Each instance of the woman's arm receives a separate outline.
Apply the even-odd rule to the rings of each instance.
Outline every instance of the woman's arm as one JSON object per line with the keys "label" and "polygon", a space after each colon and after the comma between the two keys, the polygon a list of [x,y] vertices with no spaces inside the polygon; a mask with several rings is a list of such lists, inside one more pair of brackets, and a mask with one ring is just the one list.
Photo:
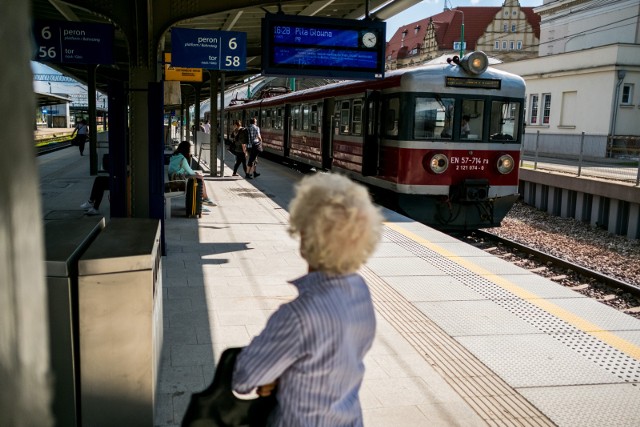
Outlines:
{"label": "woman's arm", "polygon": [[190,168],[189,163],[185,157],[183,157],[181,165],[185,172],[185,175],[196,175],[196,172]]}

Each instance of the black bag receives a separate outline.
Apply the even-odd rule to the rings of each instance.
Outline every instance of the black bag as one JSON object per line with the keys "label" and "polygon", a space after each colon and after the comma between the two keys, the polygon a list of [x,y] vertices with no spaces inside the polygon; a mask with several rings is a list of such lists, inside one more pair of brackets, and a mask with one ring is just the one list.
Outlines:
{"label": "black bag", "polygon": [[194,178],[189,178],[186,185],[185,208],[187,217],[196,217],[201,218],[202,212],[202,186],[203,184],[201,180]]}
{"label": "black bag", "polygon": [[78,136],[77,134],[71,139],[70,144],[73,146],[79,146]]}
{"label": "black bag", "polygon": [[247,145],[249,141],[249,133],[247,128],[245,127],[244,127],[239,128],[239,129],[235,140],[237,145],[240,150],[242,149],[242,145]]}
{"label": "black bag", "polygon": [[274,392],[269,397],[260,397],[250,400],[243,400],[238,398],[233,394],[231,386],[233,370],[236,358],[243,348],[229,348],[224,351],[217,366],[212,384],[204,391],[192,394],[191,398],[181,425],[183,427],[195,427],[199,426],[214,427],[238,427],[242,426],[253,427],[259,427],[266,426],[267,418],[277,404]]}

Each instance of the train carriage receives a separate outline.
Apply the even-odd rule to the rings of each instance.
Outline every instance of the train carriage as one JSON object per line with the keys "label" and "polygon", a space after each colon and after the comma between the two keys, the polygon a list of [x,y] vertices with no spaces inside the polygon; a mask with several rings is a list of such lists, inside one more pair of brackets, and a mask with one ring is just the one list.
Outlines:
{"label": "train carriage", "polygon": [[498,226],[518,197],[518,168],[522,138],[525,89],[524,80],[518,76],[488,67],[488,58],[481,52],[473,52],[461,58],[454,57],[446,64],[428,65],[388,72],[383,80],[342,82],[231,106],[227,110],[228,121],[256,117],[261,127],[265,151],[299,163],[344,174],[382,190],[393,197],[399,209],[412,218],[439,229],[464,230]]}

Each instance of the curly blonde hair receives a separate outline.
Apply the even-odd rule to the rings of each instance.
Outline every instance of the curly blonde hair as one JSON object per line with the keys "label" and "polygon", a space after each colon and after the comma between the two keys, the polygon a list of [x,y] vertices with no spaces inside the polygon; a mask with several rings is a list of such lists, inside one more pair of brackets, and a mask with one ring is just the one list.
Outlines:
{"label": "curly blonde hair", "polygon": [[296,194],[290,205],[290,235],[301,235],[300,253],[312,269],[331,274],[347,274],[357,271],[373,252],[380,238],[383,218],[378,208],[374,206],[367,190],[362,186],[341,175],[325,173],[319,173],[306,177],[297,185]]}

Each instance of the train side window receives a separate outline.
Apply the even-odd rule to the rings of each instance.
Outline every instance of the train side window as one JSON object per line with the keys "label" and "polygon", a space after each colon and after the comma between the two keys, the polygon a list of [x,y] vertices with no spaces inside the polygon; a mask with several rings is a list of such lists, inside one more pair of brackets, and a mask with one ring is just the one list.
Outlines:
{"label": "train side window", "polygon": [[278,108],[277,110],[276,121],[276,129],[282,129],[283,127],[283,110],[282,108]]}
{"label": "train side window", "polygon": [[518,139],[517,131],[519,127],[520,109],[520,103],[508,101],[493,101],[491,105],[490,130],[490,139],[493,141],[514,141]]}
{"label": "train side window", "polygon": [[318,123],[319,119],[318,112],[318,106],[314,104],[314,105],[311,106],[311,126],[310,128],[312,132],[318,132]]}
{"label": "train side window", "polygon": [[305,130],[309,130],[310,126],[310,110],[309,105],[303,105],[302,108],[302,129]]}
{"label": "train side window", "polygon": [[362,135],[362,100],[358,99],[353,101],[352,128],[352,135]]}
{"label": "train side window", "polygon": [[392,97],[394,98],[389,98],[384,101],[383,104],[382,114],[384,126],[384,134],[387,136],[398,136],[398,126],[399,112],[400,102],[398,97]]}
{"label": "train side window", "polygon": [[301,110],[299,105],[297,105],[292,108],[292,115],[293,129],[295,130],[299,130],[300,128],[300,110]]}
{"label": "train side window", "polygon": [[477,99],[464,99],[462,103],[462,108],[460,128],[460,139],[477,140],[482,139],[483,131],[483,122],[484,101]]}
{"label": "train side window", "polygon": [[350,101],[342,101],[340,105],[340,134],[349,134],[350,128]]}
{"label": "train side window", "polygon": [[263,121],[263,125],[262,127],[267,129],[271,128],[271,113],[272,113],[271,109],[267,109],[266,111],[265,109],[265,117]]}

